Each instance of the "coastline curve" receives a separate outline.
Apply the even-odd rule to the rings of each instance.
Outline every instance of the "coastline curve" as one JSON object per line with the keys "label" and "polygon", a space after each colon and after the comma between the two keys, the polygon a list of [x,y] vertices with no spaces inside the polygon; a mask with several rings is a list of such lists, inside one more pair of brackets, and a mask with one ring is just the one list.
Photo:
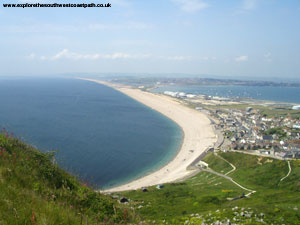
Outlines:
{"label": "coastline curve", "polygon": [[210,146],[213,146],[217,139],[213,126],[208,117],[204,114],[188,107],[170,97],[159,94],[155,94],[131,88],[126,86],[122,86],[98,80],[92,79],[78,78],[80,79],[98,83],[112,88],[151,108],[174,121],[181,129],[183,134],[183,138],[181,146],[176,156],[170,161],[168,163],[157,170],[142,177],[125,184],[101,191],[106,193],[113,192],[117,192],[131,190],[135,190],[144,187],[173,182],[192,175],[195,171],[185,169],[200,155]]}

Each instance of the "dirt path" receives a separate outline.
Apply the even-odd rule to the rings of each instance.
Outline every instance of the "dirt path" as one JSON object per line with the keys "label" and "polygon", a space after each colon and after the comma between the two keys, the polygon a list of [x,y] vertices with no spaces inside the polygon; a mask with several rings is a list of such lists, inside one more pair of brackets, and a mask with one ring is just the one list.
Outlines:
{"label": "dirt path", "polygon": [[245,195],[247,197],[256,192],[255,190],[252,190],[245,187],[241,185],[235,181],[230,177],[227,175],[235,171],[236,169],[236,167],[231,163],[216,153],[214,153],[215,156],[228,163],[233,169],[226,173],[227,174],[222,174],[215,171],[211,169],[201,169],[204,171],[212,173],[218,176],[220,176],[230,181],[244,190],[248,191],[249,193]]}
{"label": "dirt path", "polygon": [[248,191],[249,193],[244,196],[248,197],[252,194],[256,192],[257,191],[246,188],[233,180],[232,178],[228,176],[217,172],[211,169],[201,169],[201,171],[205,171],[216,175],[224,178],[230,181],[238,186],[244,190]]}
{"label": "dirt path", "polygon": [[290,161],[287,161],[288,163],[289,170],[287,175],[285,177],[281,178],[280,182],[287,178],[290,174],[292,170],[291,168]]}
{"label": "dirt path", "polygon": [[236,170],[236,167],[231,163],[222,157],[220,156],[216,153],[214,153],[216,157],[217,157],[226,162],[229,164],[230,164],[230,165],[233,169],[226,173],[225,175],[227,175],[231,173]]}

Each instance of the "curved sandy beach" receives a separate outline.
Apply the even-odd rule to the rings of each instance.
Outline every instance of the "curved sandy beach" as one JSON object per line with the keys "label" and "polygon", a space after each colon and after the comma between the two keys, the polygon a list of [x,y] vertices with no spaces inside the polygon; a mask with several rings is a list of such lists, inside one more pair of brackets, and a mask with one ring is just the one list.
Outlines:
{"label": "curved sandy beach", "polygon": [[84,79],[112,87],[151,108],[159,112],[168,117],[178,124],[182,128],[184,135],[182,146],[175,158],[162,168],[152,173],[126,184],[113,188],[105,190],[104,192],[115,192],[138,189],[144,187],[176,181],[190,175],[194,172],[186,169],[198,156],[210,146],[213,146],[217,139],[216,135],[208,117],[206,115],[188,107],[180,103],[173,98],[163,95],[146,92],[136,89],[134,89],[105,82],[91,79]]}

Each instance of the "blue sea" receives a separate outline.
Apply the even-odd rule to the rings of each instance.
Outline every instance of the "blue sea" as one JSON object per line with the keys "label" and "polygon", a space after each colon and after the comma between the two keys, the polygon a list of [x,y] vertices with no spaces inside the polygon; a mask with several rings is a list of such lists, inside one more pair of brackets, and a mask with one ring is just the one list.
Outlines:
{"label": "blue sea", "polygon": [[98,188],[104,189],[122,184],[142,176],[164,165],[176,155],[180,147],[182,139],[182,131],[174,122],[157,112],[113,89],[93,82],[74,79],[54,78],[20,78],[16,79],[6,78],[0,78],[0,128],[5,128],[16,136],[44,151],[59,150],[56,154],[56,160],[59,165]]}
{"label": "blue sea", "polygon": [[214,96],[234,98],[250,98],[254,99],[274,101],[281,102],[295,103],[300,104],[300,88],[285,87],[259,86],[249,86],[229,85],[209,86],[191,85],[187,86],[175,85],[166,86],[157,88],[152,90],[154,92],[158,92],[158,93],[166,91],[183,92],[193,94],[201,94],[209,96]]}

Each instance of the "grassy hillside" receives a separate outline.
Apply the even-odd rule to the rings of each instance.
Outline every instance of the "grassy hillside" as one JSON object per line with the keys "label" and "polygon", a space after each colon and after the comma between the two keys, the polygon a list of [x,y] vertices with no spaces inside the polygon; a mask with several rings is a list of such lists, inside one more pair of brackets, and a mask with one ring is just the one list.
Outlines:
{"label": "grassy hillside", "polygon": [[240,110],[248,108],[246,107],[251,107],[261,112],[261,115],[264,115],[270,118],[275,117],[277,118],[283,116],[281,117],[285,117],[289,116],[294,119],[300,118],[300,110],[293,110],[289,107],[285,107],[277,108],[273,106],[254,105],[252,104],[237,104],[233,105],[225,105],[211,106],[207,108],[214,109],[218,109],[222,108],[229,109],[238,109]]}
{"label": "grassy hillside", "polygon": [[[164,188],[159,190],[154,187],[149,188],[147,193],[140,190],[127,192],[123,194],[132,200],[131,205],[141,214],[142,218],[150,223],[159,224],[203,224],[201,223],[210,224],[217,221],[227,222],[229,219],[231,223],[242,224],[300,224],[300,161],[291,161],[292,172],[286,179],[280,181],[288,172],[288,166],[286,161],[282,161],[237,153],[222,153],[219,155],[237,167],[237,169],[229,175],[235,181],[245,187],[257,191],[248,198],[238,198],[244,193],[247,195],[248,191],[242,189],[229,180],[211,173],[205,172],[201,172],[196,176],[181,183],[173,184],[167,184]],[[225,161],[213,154],[209,154],[204,160],[210,163],[210,168],[214,168],[219,172],[224,174],[232,169]]]}
{"label": "grassy hillside", "polygon": [[46,153],[42,153],[30,146],[25,144],[14,138],[10,137],[6,134],[0,134],[0,225],[33,224],[61,224],[65,225],[88,224],[114,224],[127,223],[133,219],[131,211],[121,206],[109,196],[105,196],[94,191],[89,187],[81,183],[75,178],[60,168],[52,162],[53,154]]}
{"label": "grassy hillside", "polygon": [[214,170],[215,171],[224,174],[232,170],[232,167],[226,161],[222,160],[214,155],[215,154],[211,153],[212,152],[208,153],[203,161],[204,161],[210,165],[208,166]]}
{"label": "grassy hillside", "polygon": [[[237,153],[219,153],[220,158],[213,154],[208,154],[204,160],[209,163],[209,167],[219,173],[224,174],[232,169],[228,162],[232,163],[237,169],[231,173],[228,178],[205,171],[181,183],[166,184],[163,189],[157,189],[153,187],[148,188],[148,193],[140,190],[121,193],[118,196],[124,196],[130,199],[129,204],[121,205],[109,196],[104,196],[85,185],[53,163],[53,154],[40,152],[34,148],[4,134],[0,134],[0,224],[83,224],[139,224],[141,220],[148,224],[211,224],[218,221],[240,224],[300,224],[300,161],[290,161],[292,170],[289,176],[282,180],[289,171],[287,162],[273,159]],[[239,184],[256,192],[248,198],[239,198],[248,192],[231,181],[230,177]]]}
{"label": "grassy hillside", "polygon": [[189,218],[191,214],[198,214],[202,215],[204,213],[217,210],[219,205],[227,205],[227,197],[234,197],[242,195],[242,190],[236,186],[231,184],[231,182],[212,174],[205,172],[203,172],[185,182],[170,184],[166,184],[164,188],[159,190],[154,187],[148,188],[149,192],[143,192],[140,190],[121,193],[132,200],[131,205],[135,207],[138,213],[142,215],[143,219],[151,223],[155,220],[154,224],[161,224],[163,220],[167,221],[171,224],[182,224]]}

